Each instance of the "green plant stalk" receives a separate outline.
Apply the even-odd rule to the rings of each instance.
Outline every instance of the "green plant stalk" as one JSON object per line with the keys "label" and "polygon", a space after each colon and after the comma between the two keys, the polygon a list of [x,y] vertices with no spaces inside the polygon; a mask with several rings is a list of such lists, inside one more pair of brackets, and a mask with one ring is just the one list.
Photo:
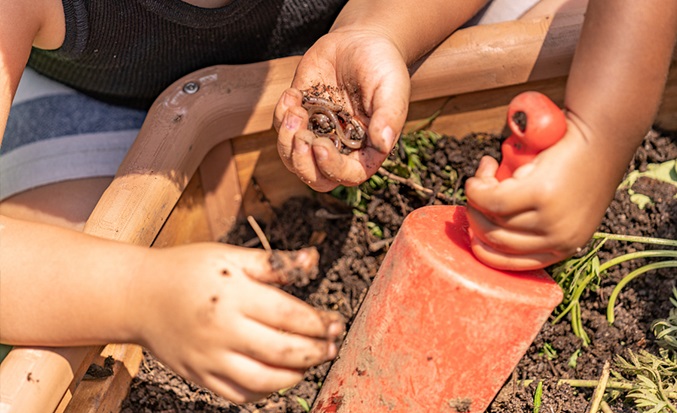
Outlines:
{"label": "green plant stalk", "polygon": [[542,402],[543,384],[542,380],[541,382],[540,380],[535,391],[534,399],[533,403],[534,405],[533,409],[533,413],[539,413]]}
{"label": "green plant stalk", "polygon": [[296,396],[296,400],[303,409],[306,412],[310,412],[310,406],[309,404],[305,399],[298,396]]}
{"label": "green plant stalk", "polygon": [[641,267],[633,271],[622,279],[615,287],[611,294],[607,308],[607,319],[609,323],[613,323],[615,319],[614,310],[615,302],[622,288],[638,276],[654,269],[667,268],[673,267],[677,268],[677,260],[667,260],[664,261],[648,264]]}
{"label": "green plant stalk", "polygon": [[[641,251],[625,254],[614,258],[600,265],[598,270],[598,274],[594,273],[589,274],[579,283],[571,296],[567,306],[551,323],[556,324],[579,303],[580,298],[592,280],[599,274],[601,274],[610,268],[623,262],[635,259],[644,258],[677,258],[677,251],[663,250],[648,250],[646,251]],[[631,237],[633,241],[639,238],[644,238],[656,241],[671,241],[657,238],[639,237]],[[581,325],[574,319],[576,315],[572,315],[572,324]],[[595,253],[601,247],[601,243],[590,253]],[[582,326],[578,328],[573,325],[574,331],[582,331]],[[581,334],[575,333],[578,337],[583,338]],[[613,324],[613,318],[607,320]],[[617,236],[624,238],[627,236]],[[578,270],[578,267],[574,269]]]}
{"label": "green plant stalk", "polygon": [[558,322],[570,311],[579,303],[580,296],[581,296],[587,286],[597,274],[589,274],[577,287],[573,294],[571,295],[571,299],[569,303],[565,309],[553,320],[552,324],[556,324]]}
{"label": "green plant stalk", "polygon": [[609,405],[603,400],[600,405],[600,409],[601,409],[603,413],[614,413],[611,409]]}
{"label": "green plant stalk", "polygon": [[[584,256],[575,260],[576,262],[573,266],[564,272],[567,276],[557,281],[562,285],[568,279],[569,275],[574,274],[574,276],[570,283],[575,286],[579,285],[578,284],[577,279],[580,271],[582,271],[584,266],[588,264],[590,259],[594,258],[594,257],[604,244],[606,242],[606,238],[598,243]],[[572,295],[568,297],[570,299],[569,303],[574,300],[570,298],[574,296]]]}
{"label": "green plant stalk", "polygon": [[[566,379],[561,379],[557,381],[557,385],[567,384],[573,387],[584,388],[596,388],[599,384],[599,380]],[[609,380],[607,383],[606,388],[612,390],[618,390],[627,391],[632,390],[638,387],[632,383],[615,380]],[[670,399],[677,399],[677,392],[668,392],[665,396]],[[527,385],[528,383],[524,384]]]}
{"label": "green plant stalk", "polygon": [[614,234],[608,233],[597,232],[593,234],[593,239],[606,239],[629,242],[635,242],[639,243],[669,246],[677,247],[677,240],[673,240],[661,238],[648,237],[640,236],[634,236]]}
{"label": "green plant stalk", "polygon": [[677,258],[677,251],[665,250],[647,250],[645,251],[639,251],[622,255],[614,258],[600,265],[599,272],[601,273],[618,264],[635,259],[646,258]]}
{"label": "green plant stalk", "polygon": [[581,311],[580,303],[578,301],[577,304],[574,308],[574,311],[572,315],[572,329],[577,337],[581,339],[585,348],[591,341],[584,328],[583,327]]}
{"label": "green plant stalk", "polygon": [[668,407],[673,413],[677,413],[677,407],[670,402],[669,392],[666,392],[663,386],[663,382],[661,376],[658,372],[653,372],[655,378],[656,386],[658,391],[661,395],[662,400],[666,401],[666,407]]}

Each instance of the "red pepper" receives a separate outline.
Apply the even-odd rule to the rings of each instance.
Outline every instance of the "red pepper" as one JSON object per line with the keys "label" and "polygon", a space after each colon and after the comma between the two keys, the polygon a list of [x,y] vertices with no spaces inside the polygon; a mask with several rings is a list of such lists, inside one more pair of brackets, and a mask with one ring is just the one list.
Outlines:
{"label": "red pepper", "polygon": [[502,160],[496,173],[496,178],[501,181],[511,177],[514,171],[521,166],[532,161],[537,154],[553,145],[563,137],[567,129],[565,117],[561,109],[544,94],[534,91],[526,91],[513,98],[508,107],[507,123],[512,133],[503,143],[501,147],[502,153]]}

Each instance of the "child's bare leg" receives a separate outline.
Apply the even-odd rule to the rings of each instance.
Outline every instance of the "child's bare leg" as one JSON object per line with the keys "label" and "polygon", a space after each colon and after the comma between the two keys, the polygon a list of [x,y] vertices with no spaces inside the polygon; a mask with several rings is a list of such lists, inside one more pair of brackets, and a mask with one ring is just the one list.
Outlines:
{"label": "child's bare leg", "polygon": [[79,93],[63,85],[46,78],[28,68],[23,73],[11,108],[0,151],[0,213],[11,217],[81,229],[136,137],[146,115],[145,111],[106,104]]}
{"label": "child's bare leg", "polygon": [[72,180],[51,184],[28,190],[12,196],[0,203],[0,214],[14,218],[35,222],[40,222],[78,230],[82,230],[86,221],[102,194],[113,179],[109,177],[97,177]]}

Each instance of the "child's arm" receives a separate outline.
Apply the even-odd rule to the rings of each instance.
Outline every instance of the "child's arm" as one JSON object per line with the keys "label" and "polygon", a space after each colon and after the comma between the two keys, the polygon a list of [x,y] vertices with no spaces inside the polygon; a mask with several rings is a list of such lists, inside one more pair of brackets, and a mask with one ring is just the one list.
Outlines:
{"label": "child's arm", "polygon": [[88,345],[112,342],[129,342],[144,345],[179,374],[236,402],[258,399],[273,391],[293,385],[301,379],[305,369],[333,358],[337,352],[334,340],[342,333],[343,323],[336,314],[317,311],[305,303],[265,283],[284,283],[287,271],[306,267],[317,258],[311,253],[301,252],[286,260],[288,267],[272,269],[267,252],[213,243],[196,244],[163,249],[145,248],[98,238],[69,230],[0,216],[0,339],[3,343],[44,346]]}
{"label": "child's arm", "polygon": [[[320,191],[328,191],[341,184],[351,186],[360,184],[376,172],[395,144],[406,119],[410,95],[410,84],[408,67],[441,42],[479,10],[486,0],[459,1],[429,0],[414,2],[407,0],[352,0],[345,6],[329,33],[317,41],[304,56],[299,65],[290,89],[283,94],[276,108],[275,125],[279,133],[278,150],[287,167],[313,188]],[[308,114],[301,106],[301,91],[320,84],[336,88],[335,98],[348,106],[348,111],[357,115],[368,127],[368,145],[347,155],[340,155],[329,139],[317,139],[307,130]]]}
{"label": "child's arm", "polygon": [[33,44],[46,48],[57,48],[63,40],[64,32],[63,27],[59,28],[59,18],[50,18],[50,13],[60,17],[62,23],[64,19],[61,2],[53,0],[40,0],[35,2],[6,0],[0,0],[0,54],[0,144],[1,144],[11,103],[23,71],[27,62]]}
{"label": "child's arm", "polygon": [[516,171],[515,178],[498,183],[493,177],[496,169],[496,160],[484,159],[475,177],[466,184],[474,253],[486,263],[499,268],[520,269],[543,267],[566,258],[586,243],[599,224],[636,149],[649,129],[656,115],[664,87],[677,32],[677,2],[669,0],[645,2],[596,0],[589,2],[582,33],[569,76],[565,102],[568,120],[568,132],[559,143],[539,155],[534,162]]}

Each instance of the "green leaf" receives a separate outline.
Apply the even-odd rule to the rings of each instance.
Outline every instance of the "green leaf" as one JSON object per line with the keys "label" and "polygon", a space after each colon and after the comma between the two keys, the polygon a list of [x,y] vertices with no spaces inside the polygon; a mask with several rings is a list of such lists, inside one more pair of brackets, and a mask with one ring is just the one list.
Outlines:
{"label": "green leaf", "polygon": [[298,396],[296,396],[296,400],[306,412],[310,412],[310,406],[308,402],[305,399]]}
{"label": "green leaf", "polygon": [[638,193],[634,193],[630,195],[630,201],[637,205],[639,209],[643,209],[648,205],[653,205],[653,201],[649,196],[642,194]]}
{"label": "green leaf", "polygon": [[543,386],[543,382],[539,380],[534,396],[534,402],[533,413],[539,413],[541,407],[542,401]]}
{"label": "green leaf", "polygon": [[[618,189],[626,189],[630,191],[635,182],[641,177],[645,177],[653,179],[673,185],[677,187],[677,159],[673,159],[659,164],[648,164],[646,171],[642,172],[636,170],[629,173],[623,182],[619,185]],[[677,195],[674,196],[677,200]]]}
{"label": "green leaf", "polygon": [[574,352],[573,352],[568,361],[567,365],[573,369],[575,369],[577,365],[577,360],[581,354],[581,349],[578,349]]}

